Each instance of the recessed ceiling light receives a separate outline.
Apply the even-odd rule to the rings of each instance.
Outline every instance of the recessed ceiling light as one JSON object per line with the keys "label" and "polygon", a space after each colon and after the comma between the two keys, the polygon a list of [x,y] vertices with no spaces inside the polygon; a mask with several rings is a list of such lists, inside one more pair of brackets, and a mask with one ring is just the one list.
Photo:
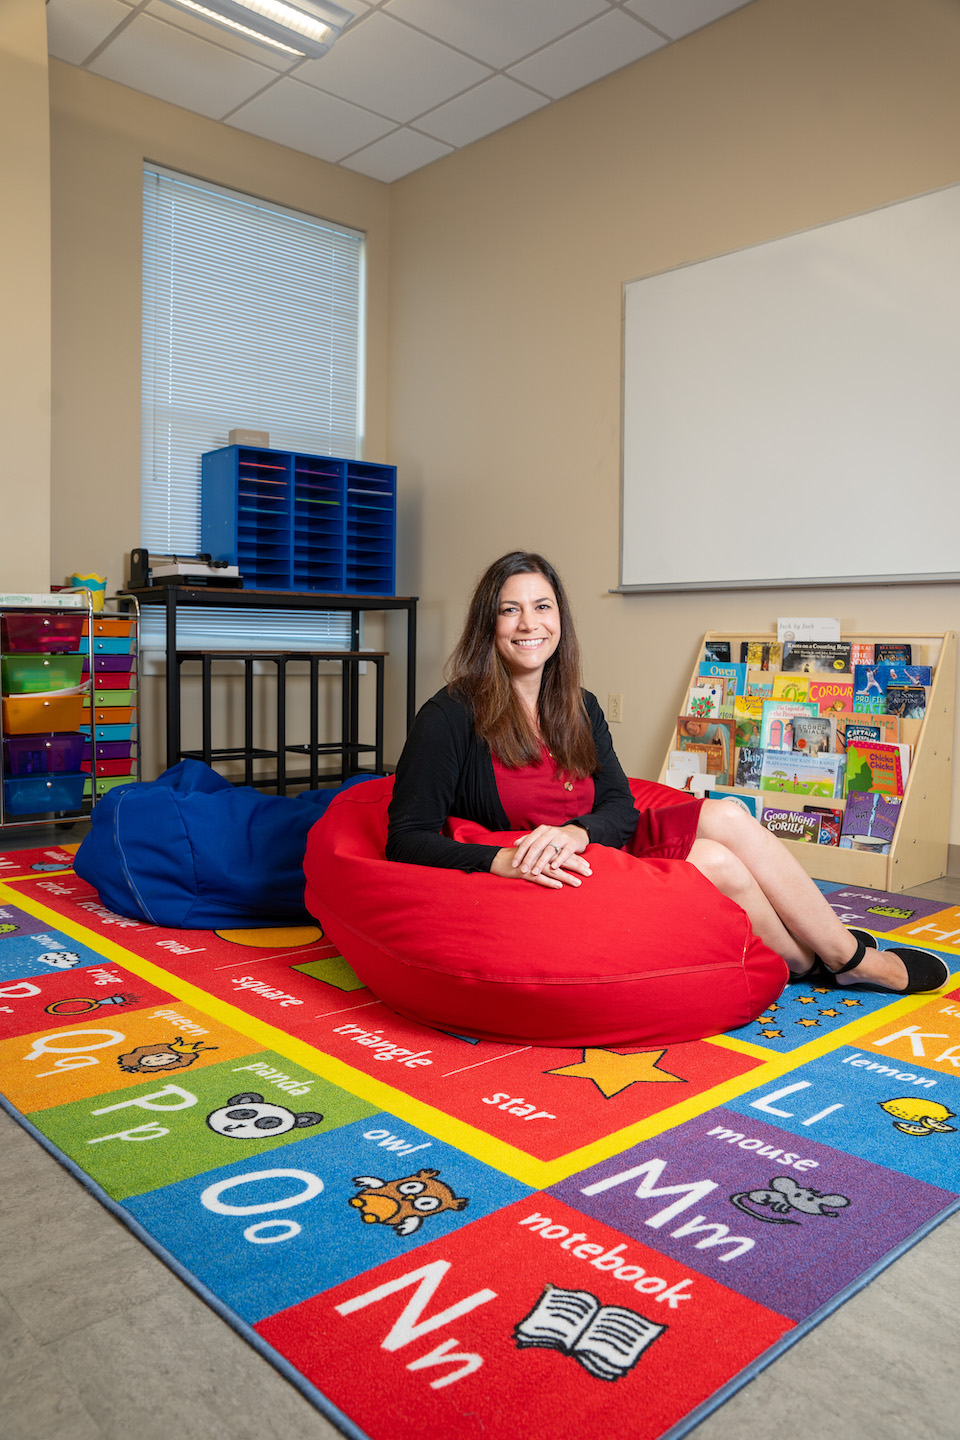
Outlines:
{"label": "recessed ceiling light", "polygon": [[200,16],[223,28],[275,50],[297,56],[320,57],[328,51],[344,27],[353,17],[353,13],[327,0],[296,0],[296,4],[284,0],[165,0],[168,4]]}

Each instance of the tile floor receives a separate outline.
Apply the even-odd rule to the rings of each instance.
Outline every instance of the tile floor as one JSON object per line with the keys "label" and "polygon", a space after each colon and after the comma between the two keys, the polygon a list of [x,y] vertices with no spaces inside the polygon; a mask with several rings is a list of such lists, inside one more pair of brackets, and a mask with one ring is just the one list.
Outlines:
{"label": "tile floor", "polygon": [[[1,1440],[217,1440],[326,1440],[340,1433],[270,1365],[245,1343],[9,1117],[0,1111],[0,1431]],[[960,1326],[956,1315],[960,1286],[960,1213],[941,1226],[696,1428],[694,1440],[944,1440],[960,1436]],[[950,876],[921,888],[920,893],[960,904],[960,877]],[[3,849],[68,840],[63,832],[37,830],[0,845]],[[576,1440],[601,1440],[582,1430]]]}

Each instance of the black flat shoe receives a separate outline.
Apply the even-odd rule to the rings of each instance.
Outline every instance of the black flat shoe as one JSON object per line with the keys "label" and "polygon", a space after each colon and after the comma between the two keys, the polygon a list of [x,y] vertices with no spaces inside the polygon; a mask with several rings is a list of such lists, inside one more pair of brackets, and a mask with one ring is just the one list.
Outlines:
{"label": "black flat shoe", "polygon": [[[858,985],[844,988],[867,988],[895,995],[904,995],[939,990],[948,982],[951,973],[945,961],[931,952],[904,946],[895,946],[887,948],[903,962],[907,973],[907,986],[902,990],[894,990],[890,987],[870,982],[864,982],[862,987]],[[858,949],[853,958],[833,974],[838,975],[848,973],[860,965],[869,949],[879,949],[873,937],[864,932],[850,930],[857,940]]]}

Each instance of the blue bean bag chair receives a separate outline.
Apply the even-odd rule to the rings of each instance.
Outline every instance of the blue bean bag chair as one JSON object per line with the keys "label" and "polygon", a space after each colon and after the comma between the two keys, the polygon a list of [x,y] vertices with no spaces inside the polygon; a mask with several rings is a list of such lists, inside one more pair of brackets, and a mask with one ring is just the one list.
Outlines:
{"label": "blue bean bag chair", "polygon": [[102,903],[115,913],[167,927],[212,929],[301,924],[313,920],[304,903],[303,862],[308,834],[337,793],[371,777],[357,775],[338,788],[305,792],[295,796],[270,796],[248,787],[236,787],[202,762],[188,758],[163,773],[157,780],[116,787],[97,803],[91,814],[91,828],[75,857],[74,871],[97,889]]}

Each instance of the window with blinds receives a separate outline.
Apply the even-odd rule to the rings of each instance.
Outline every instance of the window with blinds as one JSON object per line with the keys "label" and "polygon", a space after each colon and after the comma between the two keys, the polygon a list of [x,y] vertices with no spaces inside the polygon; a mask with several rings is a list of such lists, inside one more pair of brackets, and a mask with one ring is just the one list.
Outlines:
{"label": "window with blinds", "polygon": [[[142,544],[154,553],[192,555],[200,551],[200,458],[203,452],[227,445],[232,427],[267,430],[273,448],[358,459],[362,452],[363,234],[151,165],[144,171],[143,290]],[[348,643],[349,616],[323,616],[323,644]],[[229,618],[248,635],[249,614]]]}

